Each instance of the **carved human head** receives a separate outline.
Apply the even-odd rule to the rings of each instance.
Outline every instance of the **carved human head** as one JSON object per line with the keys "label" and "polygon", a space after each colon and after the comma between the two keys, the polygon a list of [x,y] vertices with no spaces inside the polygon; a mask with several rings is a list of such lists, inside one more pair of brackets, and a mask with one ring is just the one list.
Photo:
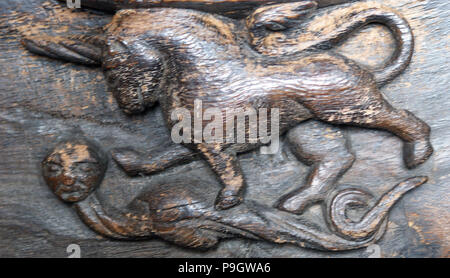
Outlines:
{"label": "carved human head", "polygon": [[107,167],[107,160],[106,156],[100,148],[94,143],[83,138],[65,140],[56,145],[54,149],[48,154],[42,162],[42,168],[44,179],[48,185],[57,196],[64,201],[69,202],[77,202],[84,199],[94,190],[100,185]]}

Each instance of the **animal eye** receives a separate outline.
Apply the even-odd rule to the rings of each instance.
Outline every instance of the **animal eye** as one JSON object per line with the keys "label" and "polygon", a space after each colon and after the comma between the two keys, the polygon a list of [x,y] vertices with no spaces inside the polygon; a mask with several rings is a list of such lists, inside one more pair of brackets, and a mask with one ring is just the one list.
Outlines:
{"label": "animal eye", "polygon": [[282,25],[283,24],[276,22],[270,21],[266,23],[265,24],[266,29],[273,31],[279,31],[286,30],[287,28],[286,26]]}
{"label": "animal eye", "polygon": [[78,166],[81,171],[87,172],[91,172],[95,169],[89,164],[91,163],[79,163],[79,165]]}
{"label": "animal eye", "polygon": [[52,173],[56,173],[60,171],[61,170],[61,166],[57,164],[53,163],[48,163],[47,166],[48,171]]}

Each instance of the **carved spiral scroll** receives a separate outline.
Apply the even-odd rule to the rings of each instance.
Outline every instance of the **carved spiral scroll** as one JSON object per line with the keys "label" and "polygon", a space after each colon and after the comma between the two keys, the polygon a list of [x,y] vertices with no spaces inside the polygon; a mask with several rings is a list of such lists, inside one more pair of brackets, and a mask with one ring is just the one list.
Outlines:
{"label": "carved spiral scroll", "polygon": [[337,234],[347,239],[357,241],[366,240],[371,237],[377,232],[383,234],[386,228],[387,216],[390,209],[406,192],[419,186],[427,181],[427,177],[412,177],[400,183],[381,197],[376,204],[365,213],[359,221],[355,221],[349,218],[346,211],[353,206],[366,206],[370,200],[370,194],[360,189],[351,188],[343,190],[339,192],[327,202],[326,209],[327,221],[330,229]]}

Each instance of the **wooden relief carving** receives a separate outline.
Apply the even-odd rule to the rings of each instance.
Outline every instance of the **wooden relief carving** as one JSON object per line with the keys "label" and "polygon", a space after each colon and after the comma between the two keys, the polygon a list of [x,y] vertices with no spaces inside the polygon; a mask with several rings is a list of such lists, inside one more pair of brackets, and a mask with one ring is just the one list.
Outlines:
{"label": "wooden relief carving", "polygon": [[[83,221],[92,229],[105,236],[116,239],[132,239],[158,237],[182,246],[198,248],[210,248],[223,238],[240,237],[325,250],[348,250],[370,245],[378,240],[386,229],[389,210],[405,193],[425,183],[428,177],[416,176],[400,182],[375,200],[368,189],[351,187],[336,189],[337,180],[354,164],[355,156],[341,127],[345,125],[386,130],[403,140],[403,161],[411,169],[425,162],[433,152],[428,125],[409,111],[393,107],[380,93],[379,88],[401,74],[411,61],[414,45],[413,34],[407,21],[396,11],[388,7],[368,2],[335,6],[328,14],[320,14],[318,8],[347,1],[226,1],[203,5],[197,1],[147,1],[137,2],[119,1],[101,2],[84,0],[81,4],[102,10],[119,10],[104,28],[86,30],[86,34],[67,37],[25,36],[22,43],[30,52],[75,63],[102,68],[109,89],[124,112],[130,114],[142,113],[159,102],[167,128],[173,130],[181,118],[172,117],[175,110],[188,111],[194,119],[198,101],[202,101],[200,111],[215,109],[225,116],[227,108],[265,110],[269,121],[275,119],[273,112],[278,110],[279,134],[285,136],[287,145],[297,158],[311,167],[305,184],[270,204],[245,199],[246,179],[236,154],[254,150],[268,143],[260,141],[237,143],[225,141],[225,134],[219,135],[221,142],[198,141],[194,130],[180,146],[148,156],[133,149],[133,145],[112,149],[110,156],[130,177],[154,174],[196,160],[203,160],[217,177],[223,187],[215,198],[210,194],[213,189],[207,184],[190,184],[187,179],[145,190],[121,210],[103,205],[97,191],[107,170],[109,156],[99,144],[81,135],[59,142],[42,162],[42,173],[51,190],[64,202],[72,203]],[[363,27],[372,23],[382,24],[389,29],[396,41],[396,50],[382,68],[369,69],[333,50],[337,46]],[[321,226],[302,216],[312,204],[322,204],[325,225]],[[251,125],[245,120],[245,139],[251,138]],[[230,119],[226,116],[218,120],[226,127]],[[348,211],[365,207],[354,216]],[[206,129],[209,122],[202,119],[201,128]]]}

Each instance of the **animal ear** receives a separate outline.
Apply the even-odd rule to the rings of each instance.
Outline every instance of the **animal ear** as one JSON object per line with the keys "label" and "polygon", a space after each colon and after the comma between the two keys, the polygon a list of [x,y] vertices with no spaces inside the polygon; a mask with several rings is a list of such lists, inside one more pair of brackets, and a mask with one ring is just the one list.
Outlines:
{"label": "animal ear", "polygon": [[293,26],[300,20],[309,14],[317,8],[317,3],[314,1],[302,1],[300,2],[296,2],[279,4],[264,6],[257,9],[251,14],[247,18],[247,25],[251,30],[251,28],[263,26],[267,29],[273,31],[281,31],[289,28]]}
{"label": "animal ear", "polygon": [[85,65],[97,66],[101,65],[101,46],[93,42],[96,39],[101,42],[100,36],[91,36],[87,35],[83,36],[58,37],[54,37],[39,35],[33,36],[25,36],[21,42],[30,52],[52,58]]}

